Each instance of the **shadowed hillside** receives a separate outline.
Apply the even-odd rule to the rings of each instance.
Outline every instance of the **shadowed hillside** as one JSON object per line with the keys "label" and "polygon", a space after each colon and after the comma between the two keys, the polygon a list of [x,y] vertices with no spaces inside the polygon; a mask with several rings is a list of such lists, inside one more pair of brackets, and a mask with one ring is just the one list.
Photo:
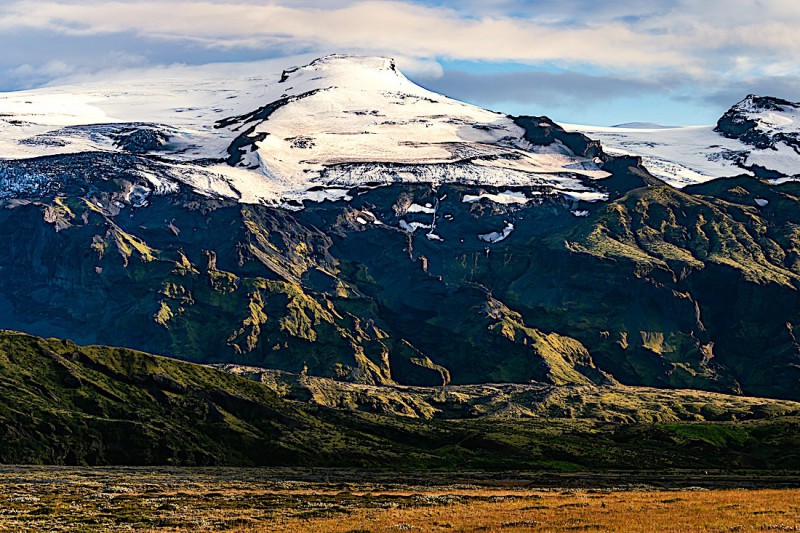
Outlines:
{"label": "shadowed hillside", "polygon": [[[798,403],[712,396],[701,409],[688,393],[677,394],[662,410],[661,420],[608,422],[605,413],[657,410],[652,391],[589,389],[571,397],[569,389],[541,415],[520,416],[512,410],[504,416],[482,416],[478,410],[464,419],[451,415],[427,421],[359,408],[369,402],[393,404],[398,391],[375,388],[367,398],[333,406],[317,401],[300,401],[275,392],[274,386],[203,366],[118,348],[80,347],[68,341],[48,340],[6,331],[0,335],[0,426],[5,434],[0,443],[0,462],[9,463],[173,465],[289,465],[420,469],[507,469],[708,468],[783,469],[800,468]],[[459,402],[469,402],[470,390],[443,390],[442,398],[425,400],[445,411],[459,411]],[[332,382],[330,390],[344,398],[358,394],[358,386]]]}

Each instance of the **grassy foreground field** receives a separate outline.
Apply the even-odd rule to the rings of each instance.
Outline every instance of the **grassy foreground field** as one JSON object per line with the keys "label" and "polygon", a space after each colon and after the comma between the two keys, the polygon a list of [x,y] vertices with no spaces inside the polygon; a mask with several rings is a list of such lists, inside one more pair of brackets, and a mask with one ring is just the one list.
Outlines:
{"label": "grassy foreground field", "polygon": [[626,474],[614,473],[599,475],[564,474],[543,476],[516,474],[363,474],[331,470],[246,469],[207,469],[4,467],[0,468],[0,531],[102,531],[125,530],[154,531],[327,531],[344,532],[375,531],[800,531],[800,493],[797,476],[724,475],[717,473]]}

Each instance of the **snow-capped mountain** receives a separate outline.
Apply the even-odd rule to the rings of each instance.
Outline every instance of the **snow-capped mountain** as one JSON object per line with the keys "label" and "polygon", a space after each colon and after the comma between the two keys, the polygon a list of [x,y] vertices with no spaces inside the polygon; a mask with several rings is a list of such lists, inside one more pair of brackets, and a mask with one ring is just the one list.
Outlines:
{"label": "snow-capped mountain", "polygon": [[716,131],[729,138],[736,139],[755,148],[738,164],[760,176],[776,178],[800,175],[800,104],[772,97],[761,97],[754,95],[749,95],[725,113],[718,123]]}
{"label": "snow-capped mountain", "polygon": [[560,142],[535,146],[526,140],[524,130],[509,117],[454,100],[419,87],[398,71],[392,59],[333,55],[273,76],[233,80],[144,80],[122,89],[97,85],[51,88],[0,96],[0,159],[23,159],[64,154],[99,152],[139,154],[169,165],[157,174],[141,172],[158,191],[170,191],[182,183],[201,193],[238,199],[244,203],[297,204],[299,200],[343,197],[349,188],[365,184],[412,183],[455,183],[504,186],[534,186],[540,189],[580,193],[584,199],[605,199],[603,188],[594,183],[610,175],[598,166],[602,161],[576,154]]}
{"label": "snow-capped mountain", "polygon": [[608,153],[642,156],[644,165],[654,175],[674,186],[679,187],[723,177],[747,175],[776,180],[785,180],[800,176],[800,104],[776,98],[750,95],[726,111],[716,125],[669,128],[645,123],[625,124],[614,127],[599,127],[561,124],[566,130],[582,132],[593,138],[599,139]]}
{"label": "snow-capped mountain", "polygon": [[172,193],[185,186],[201,194],[300,209],[305,201],[344,198],[352,187],[405,183],[444,183],[529,189],[534,194],[562,194],[591,202],[608,198],[603,153],[640,156],[649,173],[676,187],[744,174],[784,180],[800,174],[798,104],[779,99],[749,96],[731,108],[716,125],[669,128],[647,123],[632,123],[608,128],[564,124],[565,130],[583,133],[603,144],[594,154],[569,147],[559,139],[533,143],[519,120],[436,94],[409,81],[388,58],[333,55],[271,75],[234,79],[193,77],[137,80],[122,88],[97,83],[0,94],[0,195],[29,192],[52,186],[56,173],[21,172],[8,162],[72,154],[132,154],[140,157],[130,169],[140,175],[148,193]]}
{"label": "snow-capped mountain", "polygon": [[[437,385],[492,382],[611,383],[693,388],[798,399],[797,337],[800,281],[800,182],[783,182],[795,172],[792,138],[795,107],[776,100],[745,102],[715,127],[667,128],[641,123],[580,133],[567,131],[546,117],[509,117],[446,98],[413,84],[386,58],[331,56],[273,75],[252,78],[139,80],[120,89],[97,83],[0,95],[0,327],[83,342],[121,345],[203,362],[233,362],[374,384]],[[741,175],[776,170],[784,170],[774,182]]]}

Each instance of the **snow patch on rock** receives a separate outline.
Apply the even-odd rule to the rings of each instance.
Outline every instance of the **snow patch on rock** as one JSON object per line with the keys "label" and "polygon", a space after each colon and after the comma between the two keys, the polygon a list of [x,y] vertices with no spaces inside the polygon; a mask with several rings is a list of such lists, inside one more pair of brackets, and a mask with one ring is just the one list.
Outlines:
{"label": "snow patch on rock", "polygon": [[505,228],[500,232],[493,232],[486,234],[479,235],[479,238],[485,242],[494,243],[500,242],[506,239],[513,231],[515,227],[513,223],[507,222]]}
{"label": "snow patch on rock", "polygon": [[468,194],[463,196],[462,201],[465,203],[474,203],[479,201],[485,199],[498,204],[508,205],[513,204],[527,204],[531,199],[524,192],[516,191],[505,191],[497,193],[481,193],[477,195],[472,195]]}

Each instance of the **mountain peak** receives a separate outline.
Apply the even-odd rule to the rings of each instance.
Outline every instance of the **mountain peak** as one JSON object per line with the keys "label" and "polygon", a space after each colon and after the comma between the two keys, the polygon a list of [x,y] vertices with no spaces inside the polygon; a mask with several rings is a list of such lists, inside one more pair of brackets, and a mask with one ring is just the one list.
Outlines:
{"label": "mountain peak", "polygon": [[[735,138],[748,145],[752,145],[759,149],[768,149],[781,152],[786,156],[794,158],[800,145],[800,133],[797,128],[800,123],[800,104],[791,102],[780,98],[750,94],[732,107],[718,121],[716,131],[729,138]],[[772,174],[764,174],[765,178]]]}
{"label": "mountain peak", "polygon": [[[19,94],[0,103],[0,134],[0,154],[22,158],[96,152],[149,154],[169,163],[176,174],[175,180],[147,174],[156,191],[177,189],[177,183],[186,183],[196,190],[249,203],[266,203],[299,207],[303,200],[321,198],[325,189],[338,198],[364,184],[425,183],[504,187],[537,187],[537,194],[563,192],[598,201],[608,196],[599,181],[609,175],[594,157],[555,141],[549,125],[542,127],[543,138],[536,141],[512,118],[429,91],[403,76],[392,58],[335,54],[283,71],[280,77],[192,81],[155,81],[127,87],[75,87],[72,93],[48,91]],[[55,124],[52,109],[79,110]],[[22,121],[32,124],[23,129],[14,125]]]}
{"label": "mountain peak", "polygon": [[331,54],[314,60],[307,66],[332,65],[349,65],[373,69],[387,70],[396,71],[396,66],[395,61],[392,57],[378,56],[364,56],[349,54]]}
{"label": "mountain peak", "polygon": [[307,65],[298,66],[284,70],[281,76],[280,84],[304,75],[313,74],[319,77],[355,77],[369,73],[390,73],[405,78],[397,69],[395,59],[379,56],[364,56],[340,54],[333,54],[316,59]]}
{"label": "mountain peak", "polygon": [[776,111],[781,112],[786,110],[786,108],[799,108],[800,104],[791,102],[787,100],[770,96],[761,96],[754,94],[749,94],[743,100],[732,106],[731,111],[749,112],[772,111]]}

